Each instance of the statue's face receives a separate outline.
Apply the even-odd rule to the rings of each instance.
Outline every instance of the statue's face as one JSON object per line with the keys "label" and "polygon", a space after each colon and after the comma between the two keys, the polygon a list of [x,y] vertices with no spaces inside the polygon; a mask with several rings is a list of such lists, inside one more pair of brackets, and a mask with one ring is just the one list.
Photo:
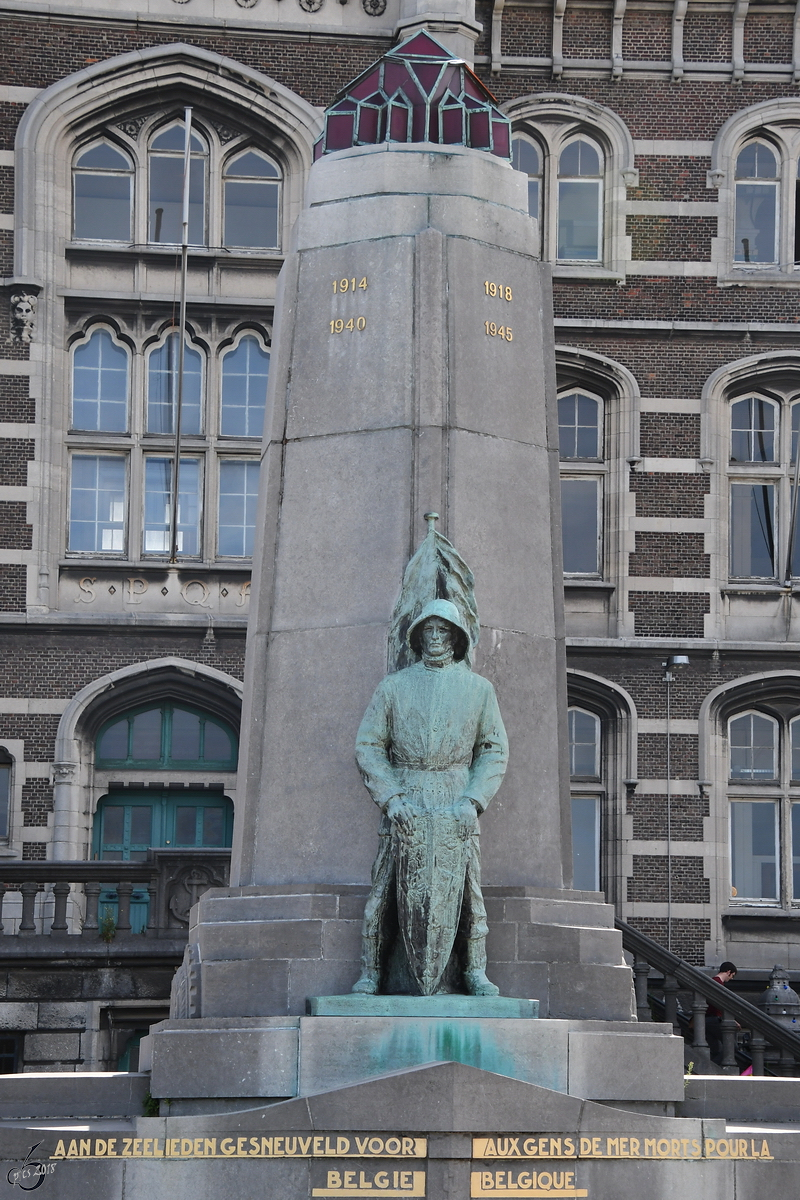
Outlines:
{"label": "statue's face", "polygon": [[424,622],[421,631],[421,641],[424,655],[431,657],[438,657],[453,651],[453,626],[447,621],[438,617],[431,617]]}

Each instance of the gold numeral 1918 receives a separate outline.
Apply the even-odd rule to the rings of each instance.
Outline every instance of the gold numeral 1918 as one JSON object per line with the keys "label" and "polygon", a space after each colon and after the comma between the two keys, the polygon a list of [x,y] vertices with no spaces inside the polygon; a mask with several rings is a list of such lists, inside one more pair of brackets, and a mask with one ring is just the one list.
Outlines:
{"label": "gold numeral 1918", "polygon": [[359,280],[355,277],[336,279],[332,281],[333,290],[334,294],[353,292],[356,290],[366,290],[368,286],[367,276],[364,276]]}
{"label": "gold numeral 1918", "polygon": [[487,335],[493,337],[499,337],[508,342],[513,341],[513,334],[512,327],[507,325],[497,325],[495,322],[485,321],[485,330]]}
{"label": "gold numeral 1918", "polygon": [[500,284],[486,280],[484,283],[485,294],[489,296],[503,299],[508,302],[511,302],[513,298],[512,287]]}

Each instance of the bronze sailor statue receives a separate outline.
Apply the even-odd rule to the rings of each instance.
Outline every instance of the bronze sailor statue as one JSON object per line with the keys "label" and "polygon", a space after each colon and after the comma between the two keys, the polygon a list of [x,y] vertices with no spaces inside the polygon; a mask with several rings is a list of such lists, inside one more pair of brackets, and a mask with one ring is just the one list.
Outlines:
{"label": "bronze sailor statue", "polygon": [[392,628],[399,668],[385,677],[376,690],[357,734],[356,758],[365,785],[382,813],[379,848],[372,870],[372,885],[364,914],[361,975],[352,991],[369,994],[397,991],[423,995],[452,990],[474,995],[495,995],[499,990],[486,976],[486,912],[481,890],[478,820],[501,785],[507,762],[508,744],[492,683],[471,670],[471,654],[479,632],[470,572],[450,543],[434,529],[435,514],[428,514],[429,534],[407,569]]}

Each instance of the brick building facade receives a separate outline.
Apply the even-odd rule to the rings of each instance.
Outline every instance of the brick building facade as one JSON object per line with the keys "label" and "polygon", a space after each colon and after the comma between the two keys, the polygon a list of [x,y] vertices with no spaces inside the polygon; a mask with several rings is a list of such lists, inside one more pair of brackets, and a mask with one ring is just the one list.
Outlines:
{"label": "brick building facade", "polygon": [[[276,282],[327,102],[403,33],[425,25],[473,63],[514,123],[516,166],[526,172],[544,258],[553,261],[564,484],[565,555],[577,883],[604,890],[623,918],[701,966],[732,956],[756,980],[778,960],[800,973],[800,617],[794,605],[800,554],[789,542],[800,398],[798,332],[800,49],[794,16],[783,4],[645,0],[453,1],[425,17],[410,0],[119,0],[0,0],[0,657],[0,775],[8,816],[0,825],[0,863],[140,856],[147,845],[225,846],[224,824],[235,801],[235,739],[248,607],[259,405],[263,406]],[[173,371],[177,280],[174,177],[180,120],[186,103],[195,110],[193,245],[189,258],[189,379],[196,422],[185,430],[179,566],[165,563],[171,434],[162,392]],[[69,1056],[31,1041],[25,1065],[111,1062],[74,1040]],[[50,995],[46,1020],[81,1029],[78,1000],[54,1017]],[[17,1032],[15,996],[6,990],[1,1023]],[[6,935],[20,922],[13,895],[6,902]],[[242,237],[237,204],[261,231]],[[665,662],[675,654],[690,660],[665,681]],[[226,736],[231,753],[206,750]],[[114,1002],[136,1005],[136,988]]]}

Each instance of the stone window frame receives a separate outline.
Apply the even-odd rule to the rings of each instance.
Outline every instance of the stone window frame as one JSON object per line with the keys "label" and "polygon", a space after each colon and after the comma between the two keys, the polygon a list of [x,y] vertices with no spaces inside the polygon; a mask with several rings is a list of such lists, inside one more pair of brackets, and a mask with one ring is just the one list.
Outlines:
{"label": "stone window frame", "polygon": [[[237,257],[273,257],[281,252],[288,232],[281,221],[285,166],[275,148],[269,145],[265,137],[256,138],[250,131],[235,132],[223,126],[221,135],[214,126],[213,106],[207,104],[193,114],[192,132],[204,145],[204,228],[202,242],[190,242],[191,253],[222,250]],[[126,130],[117,119],[89,132],[89,136],[76,144],[72,154],[71,172],[74,179],[78,160],[85,150],[100,141],[107,142],[125,154],[133,163],[131,228],[133,236],[130,240],[77,238],[74,233],[74,192],[70,219],[68,246],[140,249],[165,249],[174,253],[177,243],[152,240],[149,226],[150,182],[152,144],[161,132],[183,122],[183,110],[172,104],[151,112],[134,134],[134,121]],[[265,247],[227,246],[224,239],[226,174],[229,164],[248,150],[254,150],[269,160],[278,171],[279,194],[278,205],[278,245]]]}
{"label": "stone window frame", "polygon": [[[787,556],[789,499],[793,472],[791,461],[791,410],[800,400],[800,351],[769,351],[729,363],[710,374],[703,388],[701,424],[701,454],[697,468],[711,474],[713,480],[711,506],[716,518],[706,532],[706,550],[710,555],[710,575],[719,588],[775,594],[781,585]],[[730,484],[739,482],[765,483],[775,485],[777,503],[775,572],[770,576],[733,576],[730,569],[731,521]],[[731,462],[731,404],[750,396],[763,398],[778,406],[779,420],[776,441],[781,457],[775,462]]]}
{"label": "stone window frame", "polygon": [[[54,771],[55,776],[52,857],[56,860],[88,860],[91,856],[93,822],[98,802],[108,793],[111,782],[139,786],[158,779],[159,786],[185,785],[188,772],[179,768],[98,768],[95,763],[95,742],[103,723],[144,703],[157,703],[165,700],[219,717],[240,734],[243,682],[217,669],[191,660],[168,657],[129,665],[91,681],[70,700],[61,716],[55,742]],[[237,807],[237,770],[204,769],[190,772],[191,786],[220,790]]]}
{"label": "stone window frame", "polygon": [[[800,671],[785,670],[764,672],[732,680],[716,688],[704,699],[699,716],[699,771],[701,788],[709,791],[711,822],[715,846],[716,905],[719,912],[743,913],[765,911],[798,913],[800,897],[792,897],[791,805],[800,802],[800,784],[792,784],[788,767],[791,751],[789,741],[790,722],[800,716]],[[778,807],[778,847],[779,879],[777,899],[732,896],[732,868],[730,846],[730,806],[738,800],[773,801]],[[777,721],[779,729],[779,759],[778,778],[761,782],[730,780],[730,751],[728,731],[730,720],[753,711]]]}
{"label": "stone window frame", "polygon": [[[518,98],[503,105],[503,110],[512,122],[512,136],[523,135],[536,144],[542,158],[542,183],[540,244],[544,261],[552,261],[554,278],[582,278],[624,281],[632,252],[631,237],[627,235],[625,205],[628,188],[638,186],[633,139],[623,120],[610,109],[578,96],[562,94],[541,93]],[[599,262],[558,261],[556,256],[558,164],[559,155],[564,146],[581,137],[598,146],[603,156],[602,223],[602,256]]]}
{"label": "stone window frame", "polygon": [[[717,190],[719,202],[718,237],[712,240],[712,258],[718,262],[718,283],[734,283],[754,286],[791,287],[800,285],[800,262],[795,263],[795,239],[800,234],[800,98],[786,97],[750,105],[734,114],[724,122],[714,140],[707,180],[708,188]],[[740,151],[749,143],[763,141],[778,154],[780,165],[780,180],[778,188],[778,262],[774,265],[737,263],[734,258],[736,186],[736,162]]]}
{"label": "stone window frame", "polygon": [[596,503],[597,507],[597,570],[588,572],[575,572],[564,570],[564,579],[600,579],[604,577],[605,554],[604,549],[606,532],[604,519],[605,511],[606,481],[609,470],[606,449],[606,411],[608,399],[599,392],[591,390],[589,386],[572,385],[558,388],[558,401],[578,392],[597,402],[599,410],[598,431],[598,455],[591,457],[560,457],[560,475],[563,487],[565,481],[591,480],[598,484]]}
{"label": "stone window frame", "polygon": [[600,767],[598,779],[570,779],[570,794],[572,798],[595,797],[600,801],[600,840],[599,884],[608,902],[614,904],[619,914],[625,895],[625,878],[632,872],[632,861],[625,847],[627,794],[637,781],[638,717],[634,700],[623,687],[603,677],[580,669],[567,667],[568,709],[576,708],[596,716],[600,723]]}
{"label": "stone window frame", "polygon": [[[162,321],[142,335],[136,328],[127,328],[124,318],[117,321],[88,319],[80,324],[69,340],[70,368],[68,374],[70,391],[75,347],[86,343],[96,329],[104,329],[130,353],[128,430],[124,432],[84,431],[69,427],[64,438],[68,467],[75,453],[121,456],[125,457],[127,495],[124,546],[122,552],[69,550],[70,487],[64,488],[61,554],[64,562],[90,561],[144,566],[166,558],[168,553],[144,552],[142,535],[145,462],[148,456],[169,457],[174,447],[174,436],[147,432],[147,396],[149,356],[155,348],[163,345],[174,329],[171,321]],[[220,466],[225,460],[260,462],[261,437],[221,434],[222,374],[224,358],[247,337],[254,337],[263,351],[271,353],[271,327],[251,321],[231,323],[214,341],[202,336],[191,322],[187,325],[187,344],[202,355],[202,393],[201,434],[184,434],[180,457],[200,459],[200,553],[181,557],[181,561],[199,565],[249,563],[251,558],[219,554],[217,537]]]}
{"label": "stone window frame", "polygon": [[[92,249],[86,242],[70,250],[73,153],[99,129],[123,124],[134,136],[153,113],[164,113],[177,105],[192,104],[198,114],[214,114],[214,127],[222,141],[233,130],[258,130],[267,151],[283,170],[282,245],[303,208],[306,180],[322,124],[322,112],[287,87],[252,67],[201,47],[173,43],[125,53],[91,65],[44,88],[26,108],[16,133],[15,150],[14,284],[38,294],[37,324],[30,346],[30,383],[40,417],[36,456],[43,475],[66,482],[70,338],[88,317],[127,319],[140,337],[152,332],[154,313],[164,315],[166,306],[139,304],[141,312],[134,321],[135,306],[117,304],[118,272],[129,271],[133,293],[147,295],[147,270],[175,262],[175,247],[106,244]],[[256,316],[266,330],[272,317],[274,282],[284,257],[278,251],[234,253],[203,247],[190,250],[190,268],[212,275],[242,265],[246,271],[257,261],[264,269],[264,285],[244,290],[257,296],[258,310],[239,308],[240,317],[223,320],[218,294],[194,301],[198,320],[221,340],[234,336],[244,315]],[[33,505],[35,570],[29,571],[29,602],[39,614],[62,605],[58,584],[64,558],[64,490],[52,487]],[[68,274],[77,263],[100,263],[101,276],[89,291],[70,291]],[[235,310],[237,291],[233,288],[231,309]]]}
{"label": "stone window frame", "polygon": [[630,490],[630,471],[639,461],[639,432],[640,390],[635,376],[618,362],[594,352],[559,344],[555,348],[558,396],[580,389],[603,400],[603,425],[604,441],[602,461],[563,460],[562,474],[569,475],[584,471],[603,476],[600,571],[592,576],[564,575],[565,587],[577,588],[599,586],[612,592],[616,621],[630,620],[632,633],[632,614],[627,615],[627,555],[633,548],[633,535],[625,534],[628,519],[634,512],[635,497]]}

